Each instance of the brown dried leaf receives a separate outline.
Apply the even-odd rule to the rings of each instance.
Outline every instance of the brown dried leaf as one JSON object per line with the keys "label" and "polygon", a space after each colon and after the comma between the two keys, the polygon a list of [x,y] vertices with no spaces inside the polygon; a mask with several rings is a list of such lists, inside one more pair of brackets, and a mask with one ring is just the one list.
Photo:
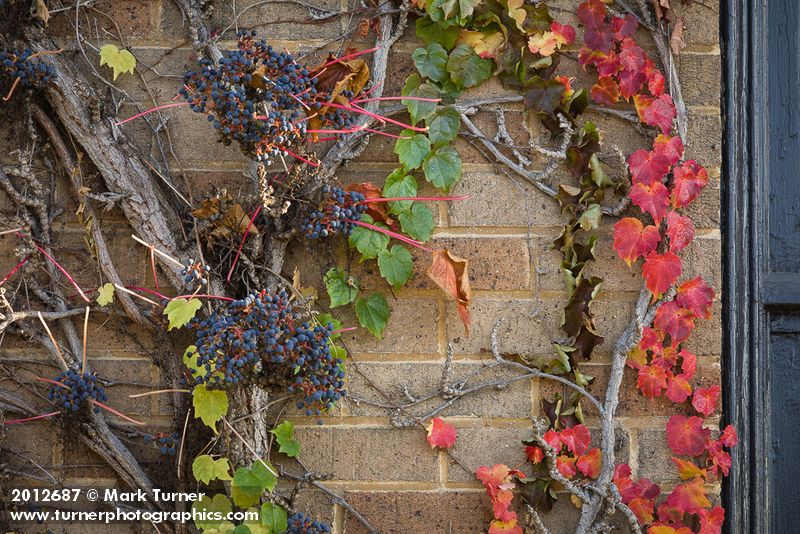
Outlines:
{"label": "brown dried leaf", "polygon": [[469,307],[471,292],[468,274],[468,260],[453,255],[446,249],[433,251],[432,263],[426,274],[435,283],[449,296],[456,300],[457,310],[465,328],[465,335],[469,336],[471,321]]}
{"label": "brown dried leaf", "polygon": [[[393,226],[394,220],[388,215],[388,203],[383,202],[369,204],[366,213],[372,217],[374,221],[384,222],[389,226]],[[366,199],[379,198],[383,197],[382,190],[370,182],[363,182],[361,183],[350,184],[345,187],[347,192],[354,191],[363,194]]]}
{"label": "brown dried leaf", "polygon": [[[317,78],[316,87],[318,91],[329,92],[332,100],[336,103],[342,105],[348,105],[349,100],[341,96],[342,91],[348,90],[357,96],[368,82],[370,78],[370,71],[366,61],[359,59],[341,61],[325,67],[324,65],[336,59],[334,55],[330,54],[325,62],[310,73]],[[322,123],[317,116],[313,116],[308,122],[311,129],[319,129]],[[329,108],[325,106],[318,111],[320,116],[328,112]],[[353,52],[349,49],[346,53]],[[317,138],[316,133],[313,138]]]}
{"label": "brown dried leaf", "polygon": [[683,17],[676,17],[670,39],[670,45],[673,52],[676,55],[680,54],[683,48],[685,48],[684,33],[685,26]]}
{"label": "brown dried leaf", "polygon": [[50,18],[50,12],[45,0],[36,0],[36,17],[42,21],[46,27],[48,23]]}

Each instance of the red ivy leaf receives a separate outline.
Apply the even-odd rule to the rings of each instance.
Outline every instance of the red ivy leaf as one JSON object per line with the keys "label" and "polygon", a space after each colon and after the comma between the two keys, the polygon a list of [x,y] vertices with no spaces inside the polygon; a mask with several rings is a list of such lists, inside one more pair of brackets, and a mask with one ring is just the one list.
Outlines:
{"label": "red ivy leaf", "polygon": [[682,250],[691,243],[694,237],[695,228],[692,219],[686,216],[681,215],[671,210],[667,215],[667,235],[670,239],[669,244],[669,250],[676,253]]}
{"label": "red ivy leaf", "polygon": [[633,95],[635,99],[637,94],[641,89],[646,80],[646,75],[641,71],[633,71],[625,70],[620,72],[618,77],[620,81],[620,93],[628,102]]}
{"label": "red ivy leaf", "polygon": [[627,14],[624,18],[616,17],[612,18],[612,27],[617,41],[621,41],[624,39],[633,35],[638,27],[638,21],[633,15]]}
{"label": "red ivy leaf", "polygon": [[[693,531],[689,527],[681,526],[682,525],[673,526],[660,524],[658,525],[653,525],[648,528],[648,534],[693,534]],[[661,507],[659,507],[659,516],[661,512]]]}
{"label": "red ivy leaf", "polygon": [[664,93],[656,98],[652,98],[642,95],[634,95],[634,103],[640,119],[643,123],[660,128],[663,134],[668,134],[672,129],[673,121],[677,114],[671,95]]}
{"label": "red ivy leaf", "polygon": [[679,355],[682,359],[681,364],[681,368],[687,379],[691,379],[694,375],[696,371],[697,359],[695,355],[684,349],[680,351]]}
{"label": "red ivy leaf", "polygon": [[700,519],[700,529],[698,534],[720,534],[725,518],[725,510],[721,507],[718,506],[709,511],[705,509],[699,510],[698,514]]}
{"label": "red ivy leaf", "polygon": [[669,166],[675,165],[684,154],[684,146],[682,140],[677,136],[668,137],[660,133],[653,142],[653,152],[665,156],[669,162]]}
{"label": "red ivy leaf", "polygon": [[663,333],[657,331],[649,327],[644,327],[642,331],[642,336],[639,345],[639,347],[645,350],[649,350],[654,349],[663,341]]}
{"label": "red ivy leaf", "polygon": [[720,395],[721,389],[719,385],[717,385],[704,388],[699,388],[695,390],[692,402],[693,407],[700,413],[707,417],[715,411],[717,402]]}
{"label": "red ivy leaf", "polygon": [[[388,213],[388,203],[383,202],[373,203],[368,204],[366,213],[372,217],[374,222],[384,222],[390,226],[395,223]],[[383,198],[382,190],[378,187],[370,182],[349,184],[345,187],[345,191],[351,192],[351,191],[363,194],[367,200],[377,198]]]}
{"label": "red ivy leaf", "polygon": [[616,81],[609,76],[600,76],[596,84],[591,89],[591,95],[594,101],[607,106],[612,106],[618,102],[620,93],[619,92],[619,87]]}
{"label": "red ivy leaf", "polygon": [[662,393],[663,389],[667,387],[667,376],[664,369],[656,365],[652,365],[639,370],[637,381],[637,387],[646,398],[654,398],[658,396]]}
{"label": "red ivy leaf", "polygon": [[723,450],[721,441],[717,440],[709,443],[706,448],[708,455],[708,460],[711,465],[710,470],[717,476],[720,470],[726,477],[729,473],[729,471],[732,464],[732,460],[729,454]]}
{"label": "red ivy leaf", "polygon": [[651,214],[657,226],[666,213],[669,203],[669,194],[668,190],[664,184],[660,182],[656,182],[651,185],[646,185],[642,183],[635,183],[631,189],[629,195],[632,202],[639,207],[642,211]]}
{"label": "red ivy leaf", "polygon": [[641,256],[644,256],[655,250],[660,240],[660,235],[657,228],[652,225],[644,226],[642,222],[634,218],[626,217],[617,222],[614,226],[614,249],[618,254],[629,266]]}
{"label": "red ivy leaf", "polygon": [[563,41],[563,44],[568,44],[572,43],[575,39],[576,35],[575,29],[570,25],[563,25],[556,21],[551,22],[550,30],[557,36],[557,40]]}
{"label": "red ivy leaf", "polygon": [[606,7],[602,0],[587,0],[579,5],[577,12],[578,20],[585,26],[597,26],[601,24],[605,21],[606,11]]}
{"label": "red ivy leaf", "polygon": [[658,329],[669,334],[672,339],[673,347],[688,338],[694,327],[694,315],[691,310],[679,306],[673,300],[662,304],[657,310],[654,321],[654,326]]}
{"label": "red ivy leaf", "polygon": [[509,507],[513,499],[513,493],[509,490],[502,490],[497,493],[494,499],[492,499],[493,507],[493,516],[501,521],[508,522],[515,521],[517,517],[516,512],[510,510]]}
{"label": "red ivy leaf", "polygon": [[648,59],[647,63],[644,70],[647,80],[648,88],[651,94],[655,97],[659,97],[664,94],[665,86],[665,78],[659,69],[657,68],[652,60]]}
{"label": "red ivy leaf", "polygon": [[602,462],[602,454],[599,448],[593,448],[585,454],[579,457],[576,462],[576,465],[579,471],[585,476],[595,479],[599,476]]}
{"label": "red ivy leaf", "polygon": [[668,172],[670,167],[670,161],[665,150],[656,150],[649,152],[643,149],[639,149],[629,156],[628,161],[633,183],[641,183],[646,185],[650,185],[661,182]]}
{"label": "red ivy leaf", "polygon": [[631,38],[625,38],[620,45],[620,49],[619,60],[622,67],[629,71],[641,71],[645,66],[647,57],[643,49]]}
{"label": "red ivy leaf", "polygon": [[530,445],[525,447],[525,452],[526,456],[534,465],[538,465],[544,458],[544,453],[540,447]]}
{"label": "red ivy leaf", "polygon": [[738,441],[738,437],[735,429],[732,425],[728,425],[724,430],[720,437],[720,442],[726,447],[730,448],[736,445]]}
{"label": "red ivy leaf", "polygon": [[684,162],[673,170],[674,183],[672,187],[671,198],[672,208],[677,209],[686,206],[694,200],[708,183],[708,177],[707,170],[693,160],[689,160]]}
{"label": "red ivy leaf", "polygon": [[693,514],[704,508],[710,508],[711,504],[707,497],[703,482],[699,477],[692,481],[676,486],[667,499],[667,504],[684,513]]}
{"label": "red ivy leaf", "polygon": [[561,450],[562,444],[559,433],[552,429],[548,429],[543,436],[544,441],[550,445],[557,453]]}
{"label": "red ivy leaf", "polygon": [[636,347],[629,352],[626,359],[626,365],[632,368],[639,370],[643,369],[648,366],[647,357],[647,352],[639,347]]}
{"label": "red ivy leaf", "polygon": [[666,428],[667,441],[670,448],[674,454],[685,456],[697,456],[703,453],[705,449],[705,443],[710,435],[710,430],[702,427],[703,420],[695,416],[688,417],[680,415],[673,415],[668,422]]}
{"label": "red ivy leaf", "polygon": [[608,52],[612,49],[614,42],[614,36],[610,25],[604,22],[594,26],[586,26],[584,37],[584,43],[590,48],[604,52]]}
{"label": "red ivy leaf", "polygon": [[680,374],[670,379],[669,379],[665,396],[671,401],[675,403],[681,403],[685,402],[692,392],[692,388],[687,379],[687,375]]}
{"label": "red ivy leaf", "polygon": [[683,480],[693,479],[697,477],[706,477],[706,471],[690,461],[685,460],[675,457],[671,457],[672,461],[678,469],[680,478]]}
{"label": "red ivy leaf", "polygon": [[652,251],[646,258],[643,267],[643,276],[647,287],[655,298],[660,298],[667,289],[672,286],[681,274],[681,262],[679,257],[672,252],[667,252],[663,254],[658,254]]}
{"label": "red ivy leaf", "polygon": [[576,455],[581,455],[587,450],[591,442],[590,430],[585,425],[579,424],[573,427],[563,429],[560,433],[560,439],[563,444],[566,445],[570,452]]}
{"label": "red ivy leaf", "polygon": [[431,421],[427,428],[427,440],[432,448],[438,447],[448,449],[456,442],[457,436],[457,431],[455,427],[447,423],[442,419],[438,417],[434,417]]}
{"label": "red ivy leaf", "polygon": [[676,301],[680,306],[691,310],[697,316],[708,320],[711,316],[711,307],[715,295],[714,290],[707,285],[703,278],[698,276],[681,284],[677,289]]}

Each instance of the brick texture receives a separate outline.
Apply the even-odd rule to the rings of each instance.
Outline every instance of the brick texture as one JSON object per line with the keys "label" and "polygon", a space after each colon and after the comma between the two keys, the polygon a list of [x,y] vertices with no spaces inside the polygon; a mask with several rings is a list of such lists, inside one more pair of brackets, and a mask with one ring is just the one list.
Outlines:
{"label": "brick texture", "polygon": [[[552,356],[566,295],[559,255],[551,246],[566,221],[555,202],[519,177],[502,173],[464,138],[455,143],[464,162],[464,175],[452,194],[469,196],[464,201],[431,204],[436,226],[432,243],[470,260],[472,331],[467,337],[453,306],[424,274],[430,260],[415,251],[415,274],[406,288],[391,294],[371,261],[361,264],[342,247],[326,244],[318,248],[295,242],[287,251],[286,274],[298,268],[303,286],[317,288],[322,305],[327,304],[321,278],[330,267],[345,262],[361,272],[361,287],[385,294],[393,314],[381,341],[360,330],[341,337],[354,357],[347,363],[349,402],[343,402],[321,425],[298,409],[277,403],[273,415],[294,420],[305,466],[316,472],[333,475],[331,484],[382,534],[476,534],[486,532],[491,513],[489,502],[472,472],[479,466],[501,462],[515,467],[525,461],[521,441],[531,436],[530,416],[541,415],[540,400],[570,393],[553,382],[526,378],[501,389],[488,387],[455,402],[437,414],[459,428],[459,438],[450,455],[429,447],[422,426],[394,427],[398,419],[423,416],[443,401],[424,398],[440,385],[448,344],[454,358],[450,382],[470,385],[507,378],[515,373],[491,369],[490,334],[498,323],[499,349],[505,356],[531,362]],[[690,120],[686,154],[709,168],[710,183],[696,204],[685,210],[695,220],[698,237],[684,253],[684,277],[704,276],[719,293],[722,284],[720,222],[721,117],[719,107],[721,67],[717,24],[718,0],[673,3],[671,9],[686,20],[686,48],[677,60]],[[83,8],[81,30],[90,34],[121,31],[139,62],[138,76],[121,76],[116,84],[129,94],[118,113],[123,117],[174,98],[181,76],[197,57],[187,42],[185,21],[175,4],[167,0],[101,0],[92,5],[111,19]],[[170,428],[172,408],[167,396],[128,397],[165,384],[158,365],[165,356],[158,353],[164,342],[129,325],[117,330],[94,318],[89,325],[89,350],[93,367],[107,383],[110,404],[160,430]],[[171,169],[180,188],[197,200],[222,187],[235,194],[253,194],[253,184],[244,173],[248,161],[235,146],[221,145],[204,117],[178,107],[162,112],[176,158]],[[306,61],[324,59],[326,42],[341,35],[348,24],[339,18],[311,17],[300,3],[279,4],[242,0],[215,3],[211,27],[226,30],[236,14],[238,27],[255,28],[287,49],[311,54]],[[613,343],[626,326],[641,283],[640,264],[629,269],[612,251],[611,223],[606,221],[598,233],[597,260],[587,273],[605,278],[604,291],[593,307],[598,328],[606,340],[581,370],[594,378],[588,392],[603,401]],[[45,421],[0,429],[9,467],[27,472],[23,457],[67,480],[86,485],[112,483],[115,475],[71,434]],[[617,460],[629,461],[639,475],[666,482],[675,480],[663,429],[669,414],[690,412],[664,401],[644,399],[635,389],[636,374],[627,369],[620,397]],[[76,198],[60,183],[55,189],[54,251],[83,287],[95,287],[103,282],[98,264],[86,252],[83,228],[75,222]],[[143,249],[130,246],[130,231],[120,210],[103,212],[103,226],[125,283],[152,284]],[[342,183],[371,181],[379,185],[398,164],[390,137],[374,136],[366,150],[339,172]],[[702,321],[685,347],[699,355],[697,384],[719,382],[722,332],[717,301],[712,321]],[[0,360],[15,363],[20,381],[33,381],[33,373],[49,376],[54,368],[37,345],[8,334],[0,342]],[[367,531],[353,516],[311,487],[300,492],[297,506],[334,525],[334,534],[360,534]],[[589,110],[584,116],[598,125],[605,154],[615,145],[627,154],[650,143],[620,118]],[[414,68],[410,55],[419,44],[411,23],[390,61],[384,94],[397,95]],[[530,133],[540,143],[548,143],[547,133],[515,103],[506,110],[507,126],[519,144],[526,143]],[[579,512],[563,493],[545,522],[553,534],[572,533]],[[84,62],[74,46],[74,9],[55,13],[48,27],[78,63]],[[154,449],[132,436],[126,442],[148,471],[158,476],[175,468]],[[161,160],[149,126],[137,120],[120,131],[144,155]],[[0,126],[0,161],[11,162],[20,142],[10,129]],[[581,87],[592,83],[592,75],[567,58],[559,68]],[[15,265],[13,237],[0,237],[0,275]],[[576,25],[576,0],[552,0],[558,19]],[[494,111],[482,110],[472,118],[490,138],[496,134]],[[47,525],[55,532],[110,532],[81,525]],[[599,440],[598,414],[589,402],[583,404],[587,422]],[[322,11],[344,9],[353,2],[318,0],[312,3]],[[506,93],[495,80],[474,91],[475,96]],[[334,310],[344,325],[358,324],[351,309]],[[345,45],[366,48],[373,37],[354,36]],[[0,192],[2,214],[13,214],[15,205]],[[554,185],[573,179],[560,170],[551,178]],[[84,184],[101,188],[100,179],[86,172]],[[420,194],[436,193],[419,174]],[[649,36],[640,30],[639,41],[652,51]],[[386,405],[406,405],[406,412],[387,410]],[[534,152],[534,165],[540,169],[546,162]]]}

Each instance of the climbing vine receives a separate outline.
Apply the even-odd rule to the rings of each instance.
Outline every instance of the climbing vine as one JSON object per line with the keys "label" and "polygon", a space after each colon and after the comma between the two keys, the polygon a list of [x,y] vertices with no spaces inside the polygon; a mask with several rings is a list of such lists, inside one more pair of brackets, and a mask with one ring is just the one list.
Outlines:
{"label": "climbing vine", "polygon": [[[3,393],[1,410],[21,414],[3,426],[45,419],[70,427],[129,484],[150,492],[155,485],[114,432],[126,432],[175,461],[179,479],[186,473],[211,492],[191,505],[193,510],[226,514],[237,508],[256,518],[237,523],[205,517],[194,522],[201,532],[302,533],[331,532],[331,527],[296,509],[295,495],[308,484],[324,492],[374,533],[370,523],[312,472],[294,473],[277,461],[302,456],[291,421],[265,423],[266,394],[285,394],[308,416],[320,417],[346,400],[347,351],[340,334],[359,327],[342,324],[337,308],[352,305],[358,325],[380,340],[390,319],[390,305],[381,290],[365,293],[350,261],[328,265],[323,280],[325,300],[282,271],[286,246],[292,239],[317,252],[344,245],[361,262],[375,262],[387,290],[401,290],[414,275],[413,248],[431,257],[426,275],[453,301],[468,336],[471,324],[468,260],[433,246],[435,219],[428,202],[460,202],[467,197],[449,195],[464,174],[456,140],[461,134],[503,170],[524,179],[558,203],[566,220],[553,246],[558,252],[567,295],[559,332],[552,333],[552,356],[522,363],[502,356],[497,325],[491,336],[493,360],[486,368],[509,368],[519,374],[505,381],[454,381],[450,352],[443,367],[439,406],[422,414],[415,412],[422,400],[387,406],[395,426],[425,427],[429,444],[451,454],[458,430],[436,415],[470,393],[534,377],[561,383],[571,394],[541,401],[546,420],[533,419],[531,437],[523,442],[525,466],[483,465],[474,472],[493,505],[489,534],[548,531],[541,518],[565,490],[582,512],[576,533],[608,531],[613,514],[621,513],[632,531],[653,534],[720,533],[725,511],[709,498],[709,488],[730,472],[735,429],[712,430],[721,386],[693,387],[698,358],[683,346],[698,321],[710,318],[715,292],[700,276],[686,280],[680,253],[694,240],[694,222],[681,211],[695,201],[709,181],[701,164],[684,158],[685,112],[665,32],[673,22],[665,7],[613,10],[613,2],[586,0],[576,8],[583,41],[575,59],[576,29],[553,18],[546,5],[512,0],[421,0],[363,8],[359,13],[377,32],[376,47],[333,54],[311,65],[259,38],[257,30],[238,30],[236,48],[222,52],[208,28],[204,2],[178,1],[191,26],[190,39],[200,57],[175,89],[175,100],[93,128],[83,101],[89,86],[43,30],[50,17],[46,1],[0,3],[10,20],[25,20],[28,28],[2,39],[0,84],[5,100],[24,99],[31,137],[45,135],[75,194],[89,251],[101,261],[107,283],[91,290],[82,287],[53,254],[47,192],[25,158],[0,172],[0,185],[21,207],[5,234],[18,241],[18,264],[0,280],[0,286],[23,276],[37,303],[0,287],[0,329],[40,342],[61,369],[50,377],[33,377],[49,387],[45,412]],[[222,189],[201,199],[185,198],[172,183],[166,156],[160,171],[115,140],[130,121],[147,121],[171,108],[203,114],[223,145],[236,143],[250,161],[255,194],[234,196]],[[173,432],[156,432],[111,405],[86,350],[89,313],[123,316],[170,341],[167,352],[183,356],[167,366],[169,387],[144,394],[171,396],[177,412]],[[637,387],[645,398],[664,397],[697,415],[671,415],[666,427],[667,441],[680,480],[668,494],[644,477],[633,481],[631,467],[614,461],[615,415],[625,365],[637,374]],[[630,325],[614,346],[611,376],[603,403],[585,390],[594,381],[580,367],[605,340],[592,314],[603,280],[590,274],[603,216],[615,218],[612,247],[629,268],[641,261],[644,284]],[[93,202],[119,203],[135,230],[134,241],[148,253],[153,287],[125,285],[114,268]],[[497,137],[489,140],[471,118],[482,106],[516,102],[551,135],[548,146],[531,141],[524,154],[508,133],[502,108],[497,108]],[[392,138],[398,166],[381,181],[343,184],[335,177],[340,164],[359,155],[373,135]],[[388,54],[411,14],[421,45],[410,55],[417,72],[408,77],[399,95],[382,96]],[[652,140],[651,148],[626,155],[584,115],[591,109],[629,119]],[[118,76],[133,76],[139,67],[131,51],[110,44],[97,49],[96,63],[114,71],[111,83],[89,62],[94,74],[114,91]],[[86,155],[110,189],[101,195],[86,189],[77,178]],[[575,79],[558,75],[558,65],[573,60],[597,77],[590,88],[575,87]],[[514,95],[471,100],[469,91],[495,78]],[[641,26],[652,32],[666,76],[636,40]],[[587,400],[599,413],[602,437],[595,447],[582,411]],[[571,181],[553,185],[557,167],[566,167]],[[126,426],[110,428],[102,413],[114,413]],[[210,438],[201,448],[186,440],[190,432]],[[530,152],[548,160],[543,170],[533,170]],[[84,315],[82,339],[68,318]],[[58,341],[47,322],[58,322],[66,343]],[[431,196],[418,195],[423,180],[439,192]],[[154,185],[154,175],[170,186],[168,194]],[[623,99],[636,113],[613,108]],[[290,491],[279,489],[279,480],[296,485]],[[66,295],[60,282],[65,279],[75,294]],[[62,132],[75,141],[69,149]]]}

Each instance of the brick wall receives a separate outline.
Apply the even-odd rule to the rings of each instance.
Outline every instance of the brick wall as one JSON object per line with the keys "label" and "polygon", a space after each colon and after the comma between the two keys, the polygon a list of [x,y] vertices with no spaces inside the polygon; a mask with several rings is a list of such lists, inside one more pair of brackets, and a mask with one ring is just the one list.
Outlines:
{"label": "brick wall", "polygon": [[[532,356],[550,354],[566,296],[556,254],[550,248],[563,220],[555,203],[534,189],[495,171],[470,145],[459,138],[457,146],[464,161],[464,177],[453,193],[470,195],[469,201],[439,205],[434,243],[471,260],[473,334],[466,338],[453,308],[425,277],[426,259],[417,263],[413,282],[389,298],[393,313],[383,341],[361,332],[344,336],[354,360],[349,365],[349,393],[364,400],[382,400],[372,383],[395,400],[429,391],[437,386],[449,341],[453,346],[456,378],[480,370],[487,357],[490,330],[498,319],[504,319],[501,335],[502,352]],[[520,440],[530,436],[530,416],[541,415],[539,399],[561,391],[552,384],[533,379],[498,390],[488,389],[457,402],[441,415],[459,428],[459,438],[451,456],[430,449],[420,428],[393,428],[387,411],[365,404],[344,403],[322,426],[289,410],[284,415],[296,423],[305,463],[311,470],[336,473],[331,485],[383,533],[483,533],[489,518],[488,500],[470,472],[479,466],[499,462],[514,466],[523,460]],[[689,111],[687,154],[707,167],[712,180],[691,212],[698,228],[697,239],[685,253],[685,273],[705,276],[719,293],[721,286],[719,193],[721,132],[719,101],[720,51],[718,40],[718,0],[673,4],[672,8],[686,19],[686,48],[679,57],[679,70]],[[173,98],[180,75],[193,60],[179,10],[168,0],[101,0],[94,5],[114,19],[137,58],[146,84],[131,76],[122,76],[118,83],[145,107],[150,107],[148,89],[159,104]],[[114,405],[155,425],[166,426],[172,422],[168,404],[156,397],[128,399],[127,394],[162,382],[150,355],[158,341],[132,331],[113,333],[96,322],[92,328],[93,366],[102,376],[120,382],[109,390]],[[252,187],[242,174],[246,161],[236,148],[218,145],[204,117],[179,109],[167,111],[176,156],[175,175],[185,172],[196,199],[216,186],[234,190]],[[635,474],[670,483],[675,479],[664,436],[665,422],[674,409],[670,403],[646,400],[635,391],[635,377],[628,373],[622,386],[618,459],[630,462]],[[611,250],[610,224],[603,227],[592,272],[605,278],[604,291],[595,308],[598,326],[607,341],[581,369],[597,379],[588,390],[602,399],[609,370],[610,349],[629,318],[641,281],[636,269],[629,271]],[[65,483],[98,484],[114,477],[97,459],[66,443],[47,422],[10,428],[2,446],[16,448],[60,476]],[[81,228],[74,221],[75,202],[68,191],[57,188],[54,195],[63,208],[53,231],[62,257],[84,287],[93,287],[98,280],[96,266],[86,261]],[[347,22],[337,20],[310,25],[289,23],[260,26],[260,32],[294,52],[308,51],[343,33]],[[339,175],[344,182],[371,180],[379,184],[396,165],[390,139],[376,137],[361,157],[348,165]],[[110,242],[125,281],[148,282],[144,252],[131,248],[126,223],[114,210],[103,217],[108,232],[118,232]],[[718,305],[714,320],[703,322],[686,347],[698,354],[700,381],[719,381],[721,330]],[[268,4],[242,12],[253,0],[236,1],[242,28],[307,17],[304,8],[291,4]],[[646,143],[623,121],[590,113],[608,144],[618,144],[627,154]],[[357,521],[313,491],[301,497],[319,516],[332,522],[337,533],[364,533]],[[386,94],[395,94],[413,69],[409,54],[418,45],[411,29],[397,46],[390,67]],[[332,261],[309,254],[301,243],[291,252],[287,271],[298,265],[305,285],[317,285]],[[35,347],[6,336],[0,347],[2,360],[30,360],[42,367],[48,358]],[[577,513],[565,495],[546,520],[554,533],[568,532]],[[49,29],[64,40],[68,51],[79,61],[73,42],[72,12],[54,14]],[[132,123],[124,131],[143,152],[155,149],[145,124]],[[561,21],[573,23],[577,0],[550,1]],[[527,140],[519,107],[509,106],[508,122],[518,140]],[[232,18],[231,2],[216,2],[213,27],[225,27]],[[13,267],[9,238],[0,242],[0,273]],[[166,465],[144,448],[132,446],[152,471]],[[89,19],[97,18],[98,32],[117,32],[109,20],[87,11]],[[362,285],[385,289],[369,266]],[[565,59],[562,70],[588,82],[575,63]],[[323,0],[325,7],[346,8],[348,1]],[[487,116],[477,117],[489,136],[494,134]],[[1,142],[15,149],[20,141],[7,134]],[[489,82],[479,92],[490,94],[503,90]],[[597,427],[596,414],[586,408],[589,427]],[[118,114],[126,117],[134,109],[126,103]],[[356,324],[351,314],[341,316],[346,325]]]}

